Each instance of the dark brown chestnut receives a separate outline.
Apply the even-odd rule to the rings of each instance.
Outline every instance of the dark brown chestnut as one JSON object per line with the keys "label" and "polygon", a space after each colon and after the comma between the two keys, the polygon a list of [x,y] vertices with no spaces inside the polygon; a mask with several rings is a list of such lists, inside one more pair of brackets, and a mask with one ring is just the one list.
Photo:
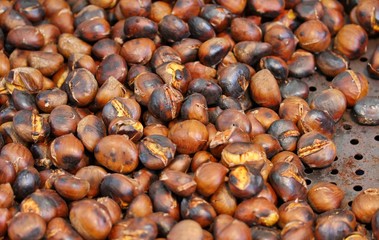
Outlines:
{"label": "dark brown chestnut", "polygon": [[342,27],[334,39],[333,49],[347,57],[349,59],[356,59],[363,55],[367,51],[368,41],[368,36],[365,30],[360,26],[356,24],[347,24]]}
{"label": "dark brown chestnut", "polygon": [[147,38],[136,38],[138,39],[133,39],[128,41],[123,44],[121,50],[120,49],[120,54],[125,60],[128,64],[132,65],[137,64],[141,64],[143,65],[149,62],[156,48],[155,44],[151,39]]}
{"label": "dark brown chestnut", "polygon": [[198,56],[201,63],[207,66],[214,66],[221,62],[221,61],[227,54],[231,49],[231,46],[229,42],[223,38],[219,38],[217,37],[208,40],[201,44],[199,49]]}
{"label": "dark brown chestnut", "polygon": [[52,219],[52,220],[48,222],[46,231],[45,236],[48,239],[54,239],[69,238],[75,240],[79,240],[83,238],[76,232],[76,231],[69,222],[65,219],[60,217],[57,217]]}
{"label": "dark brown chestnut", "polygon": [[317,109],[325,112],[336,122],[338,122],[342,117],[347,107],[347,103],[345,95],[339,90],[337,89],[327,89],[315,94],[313,98],[310,103],[310,108],[313,109]]}
{"label": "dark brown chestnut", "polygon": [[206,20],[200,17],[196,16],[189,18],[188,23],[189,29],[192,37],[199,40],[203,42],[208,40],[214,37],[216,37],[216,34],[211,24]]}
{"label": "dark brown chestnut", "polygon": [[51,127],[51,132],[56,136],[60,136],[71,133],[75,133],[77,128],[77,127],[78,122],[79,124],[80,118],[78,114],[73,107],[72,107],[68,105],[59,105],[52,110],[49,118],[49,122]]}
{"label": "dark brown chestnut", "polygon": [[333,141],[328,138],[324,135],[315,131],[311,131],[302,135],[299,140],[297,146],[297,155],[302,159],[303,163],[312,168],[321,168],[329,166],[334,160],[336,156],[336,147]]}
{"label": "dark brown chestnut", "polygon": [[303,134],[308,132],[315,131],[319,132],[330,138],[332,138],[333,135],[335,131],[335,124],[332,118],[324,112],[320,110],[316,109],[312,109],[302,115],[297,124],[297,125],[299,129]]}
{"label": "dark brown chestnut", "polygon": [[30,194],[34,192],[39,188],[41,179],[40,180],[40,175],[38,171],[33,167],[28,167],[18,172],[15,180],[12,185],[12,187],[14,194],[16,200],[19,201],[23,200],[25,198]]}
{"label": "dark brown chestnut", "polygon": [[57,167],[69,171],[75,169],[84,156],[84,147],[81,141],[77,138],[71,133],[56,138],[51,142],[50,146],[50,150],[53,164]]}
{"label": "dark brown chestnut", "polygon": [[50,126],[48,122],[47,118],[45,118],[36,111],[26,110],[19,110],[13,118],[13,125],[16,132],[21,138],[27,142],[34,142],[34,143],[43,141],[49,136],[50,132]]}
{"label": "dark brown chestnut", "polygon": [[249,0],[248,3],[249,8],[255,13],[263,17],[268,18],[274,18],[284,11],[285,5],[285,1],[281,0],[271,0],[267,2],[262,2],[258,0]]}
{"label": "dark brown chestnut", "polygon": [[126,209],[129,204],[134,199],[135,182],[129,177],[125,175],[118,173],[113,173],[105,176],[100,184],[100,195],[112,198],[122,209]]}
{"label": "dark brown chestnut", "polygon": [[268,56],[273,53],[273,48],[271,44],[266,42],[244,41],[237,43],[233,48],[233,52],[235,56],[238,61],[252,66],[259,61],[262,57],[267,56]]}
{"label": "dark brown chestnut", "polygon": [[148,106],[149,111],[157,118],[163,121],[170,121],[177,117],[180,113],[180,110],[183,99],[182,93],[169,85],[165,84],[158,87],[152,92]]}
{"label": "dark brown chestnut", "polygon": [[347,59],[344,56],[337,53],[333,51],[327,50],[316,55],[316,63],[317,67],[321,72],[327,76],[332,77],[334,77],[340,73],[348,69],[349,63]]}
{"label": "dark brown chestnut", "polygon": [[316,239],[323,239],[329,237],[333,239],[342,239],[352,232],[353,232],[357,224],[356,219],[353,213],[349,210],[333,209],[319,215],[316,220],[316,224],[314,234]]}
{"label": "dark brown chestnut", "polygon": [[39,189],[32,193],[24,199],[22,201],[20,205],[20,212],[30,212],[35,213],[42,217],[44,221],[48,222],[54,218],[59,217],[68,217],[68,208],[67,204],[63,198],[59,196],[55,190],[49,189]]}
{"label": "dark brown chestnut", "polygon": [[66,92],[58,88],[52,88],[54,89],[50,89],[39,92],[36,96],[35,99],[37,105],[40,110],[46,113],[51,113],[54,108],[61,105],[66,105],[68,100],[68,98]]}
{"label": "dark brown chestnut", "polygon": [[[128,173],[132,171],[137,167],[138,163],[138,150],[135,144],[124,135],[108,135],[108,136],[101,138],[94,149],[95,158],[100,164],[109,169],[121,173]],[[122,145],[122,148],[118,147]]]}
{"label": "dark brown chestnut", "polygon": [[358,194],[354,199],[352,205],[352,210],[354,214],[358,221],[359,221],[366,224],[370,223],[371,220],[376,211],[379,209],[379,189],[377,188],[368,188]]}
{"label": "dark brown chestnut", "polygon": [[295,78],[288,78],[287,80],[280,84],[280,91],[283,99],[292,96],[301,97],[299,98],[307,99],[309,94],[309,88],[307,84],[303,81],[299,79]]}
{"label": "dark brown chestnut", "polygon": [[283,150],[290,151],[294,151],[296,148],[297,142],[301,134],[295,123],[290,120],[283,119],[279,119],[281,120],[274,121],[271,125],[267,132],[267,133],[272,135],[273,137],[277,138]]}
{"label": "dark brown chestnut", "polygon": [[209,226],[213,223],[214,219],[217,215],[215,210],[209,202],[205,199],[199,195],[195,194],[194,194],[189,197],[185,198],[183,198],[180,205],[181,211],[181,215],[183,219],[191,219],[195,221],[200,224],[204,228]]}
{"label": "dark brown chestnut", "polygon": [[161,21],[159,22],[158,27],[160,33],[165,40],[169,42],[176,42],[181,40],[190,36],[190,33],[188,25],[186,22],[176,16],[172,14],[163,17]]}
{"label": "dark brown chestnut", "polygon": [[272,24],[268,26],[264,34],[264,41],[272,46],[272,55],[277,56],[283,59],[284,60],[288,60],[291,56],[295,50],[298,42],[299,41],[297,36],[293,33],[291,29],[288,28],[282,24],[278,23],[272,23]]}
{"label": "dark brown chestnut", "polygon": [[278,108],[281,101],[281,96],[278,83],[272,73],[267,69],[262,69],[252,76],[250,83],[250,93],[253,100],[259,105],[263,107],[271,108],[275,109]]}
{"label": "dark brown chestnut", "polygon": [[7,231],[9,238],[17,240],[26,239],[42,239],[45,233],[46,229],[46,223],[41,216],[35,213],[18,213],[12,218],[10,220],[8,224],[8,231]]}
{"label": "dark brown chestnut", "polygon": [[307,77],[315,73],[315,59],[313,54],[307,51],[300,49],[298,49],[293,53],[291,57],[288,61],[287,64],[288,64],[289,76],[298,78],[302,78]]}
{"label": "dark brown chestnut", "polygon": [[310,205],[316,212],[326,212],[326,211],[339,208],[344,198],[345,193],[342,189],[334,184],[326,182],[318,182],[310,188],[307,194],[307,198]]}
{"label": "dark brown chestnut", "polygon": [[245,41],[261,41],[262,37],[262,32],[258,25],[254,23],[251,19],[247,18],[235,18],[231,21],[231,25],[230,27],[231,31],[231,35],[234,41],[238,42]]}
{"label": "dark brown chestnut", "polygon": [[97,239],[102,239],[107,237],[111,230],[112,224],[110,216],[108,211],[105,206],[95,200],[91,199],[84,199],[73,203],[70,209],[69,216],[70,222],[76,231],[84,238],[94,238],[95,235]]}
{"label": "dark brown chestnut", "polygon": [[197,168],[194,174],[194,179],[197,184],[197,192],[204,196],[208,197],[209,196],[216,192],[216,191],[223,183],[228,170],[225,166],[219,163],[209,162],[205,163],[204,163]]}
{"label": "dark brown chestnut", "polygon": [[154,39],[154,38],[158,31],[158,24],[153,21],[145,17],[138,16],[135,16],[125,19],[124,26],[124,33],[127,39],[128,38],[147,38]]}
{"label": "dark brown chestnut", "polygon": [[198,151],[203,149],[206,145],[208,141],[208,130],[204,124],[197,120],[183,120],[185,121],[178,122],[174,124],[169,129],[168,138],[176,145],[176,149],[178,153],[187,154],[192,154]]}
{"label": "dark brown chestnut", "polygon": [[282,59],[280,57],[274,56],[265,56],[267,57],[262,57],[259,63],[260,68],[263,69],[268,69],[278,81],[283,81],[287,79],[289,72],[288,66],[286,62]]}
{"label": "dark brown chestnut", "polygon": [[376,97],[370,96],[366,96],[357,102],[353,108],[353,115],[358,123],[364,125],[378,125],[379,123],[379,116],[378,111],[379,99]]}
{"label": "dark brown chestnut", "polygon": [[280,162],[275,164],[272,169],[269,176],[269,181],[271,185],[274,189],[278,196],[285,202],[297,199],[306,199],[307,187],[305,180],[302,176],[302,174],[294,164],[286,162]]}
{"label": "dark brown chestnut", "polygon": [[175,196],[176,195],[173,195],[171,191],[167,189],[162,181],[157,180],[150,185],[148,193],[152,201],[153,205],[154,212],[159,212],[168,213],[171,217],[177,221],[180,219],[180,206]]}
{"label": "dark brown chestnut", "polygon": [[318,20],[308,20],[300,25],[295,32],[296,37],[299,39],[299,46],[304,49],[313,53],[325,51],[328,48],[331,41],[331,35],[328,28],[325,24]]}
{"label": "dark brown chestnut", "polygon": [[299,221],[304,223],[304,225],[311,226],[312,226],[315,220],[316,216],[309,204],[306,201],[302,200],[298,200],[296,199],[282,204],[279,208],[279,218],[278,225],[282,228],[283,228],[289,223],[295,221]]}
{"label": "dark brown chestnut", "polygon": [[279,214],[278,210],[275,205],[268,200],[264,198],[258,197],[254,197],[243,201],[238,205],[234,215],[235,218],[244,222],[250,226],[257,225],[261,225],[265,226],[270,227],[276,224],[279,219]]}
{"label": "dark brown chestnut", "polygon": [[337,89],[341,91],[345,95],[347,103],[347,107],[353,107],[357,101],[361,99],[367,95],[369,87],[367,78],[362,73],[351,70],[347,70],[340,73],[332,79],[332,87]]}
{"label": "dark brown chestnut", "polygon": [[214,4],[207,4],[203,6],[200,13],[199,16],[205,19],[210,23],[217,33],[221,32],[228,28],[231,22],[232,16],[231,12],[226,8],[220,5]]}

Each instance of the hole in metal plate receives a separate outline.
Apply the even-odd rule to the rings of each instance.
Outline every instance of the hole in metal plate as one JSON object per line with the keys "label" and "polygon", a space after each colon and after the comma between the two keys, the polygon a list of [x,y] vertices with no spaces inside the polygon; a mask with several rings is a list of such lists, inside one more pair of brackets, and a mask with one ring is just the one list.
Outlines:
{"label": "hole in metal plate", "polygon": [[358,185],[357,185],[352,188],[356,191],[361,191],[363,189],[362,186]]}
{"label": "hole in metal plate", "polygon": [[358,154],[360,153],[356,154],[355,153],[354,158],[357,160],[362,160],[363,158],[362,154]]}
{"label": "hole in metal plate", "polygon": [[339,173],[338,169],[332,169],[332,171],[330,173],[333,175],[337,175]]}
{"label": "hole in metal plate", "polygon": [[352,128],[351,124],[347,123],[344,123],[343,126],[344,129],[347,130],[351,130]]}
{"label": "hole in metal plate", "polygon": [[357,139],[353,139],[349,142],[353,145],[357,145],[359,142],[359,140]]}
{"label": "hole in metal plate", "polygon": [[313,182],[309,179],[306,179],[306,184],[309,185]]}
{"label": "hole in metal plate", "polygon": [[313,92],[317,91],[317,88],[313,86],[310,86],[309,89],[309,91]]}
{"label": "hole in metal plate", "polygon": [[361,169],[359,169],[355,171],[356,175],[360,176],[363,175],[364,175],[365,171]]}

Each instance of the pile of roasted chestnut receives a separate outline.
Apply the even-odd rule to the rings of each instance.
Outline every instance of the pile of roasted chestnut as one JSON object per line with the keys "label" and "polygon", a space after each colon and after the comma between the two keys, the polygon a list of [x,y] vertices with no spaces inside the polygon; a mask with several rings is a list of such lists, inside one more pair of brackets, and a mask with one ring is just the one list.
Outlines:
{"label": "pile of roasted chestnut", "polygon": [[[345,193],[339,186],[328,182],[318,182],[308,189],[303,170],[329,167],[337,155],[333,138],[337,123],[349,107],[359,125],[379,125],[379,97],[368,97],[369,84],[365,74],[349,69],[349,61],[360,57],[367,52],[368,40],[379,35],[379,0],[175,0],[0,0],[0,239],[168,239],[172,240],[243,239],[338,240],[379,239],[379,188],[364,189],[353,200],[351,208],[341,206]],[[321,73],[331,80],[329,88],[308,99],[309,87],[303,78]],[[367,69],[372,78],[379,78],[379,45],[368,62]]]}

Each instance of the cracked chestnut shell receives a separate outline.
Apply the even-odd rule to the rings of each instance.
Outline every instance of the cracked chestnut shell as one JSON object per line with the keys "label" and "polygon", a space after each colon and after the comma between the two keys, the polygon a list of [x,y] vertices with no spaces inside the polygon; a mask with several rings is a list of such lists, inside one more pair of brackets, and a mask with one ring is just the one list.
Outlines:
{"label": "cracked chestnut shell", "polygon": [[339,208],[344,198],[345,194],[343,190],[334,184],[326,182],[318,182],[310,188],[307,194],[307,198],[309,203],[313,209],[317,212],[326,212],[326,211]]}
{"label": "cracked chestnut shell", "polygon": [[177,62],[171,61],[169,62],[163,63],[163,64],[158,67],[157,66],[156,72],[162,79],[165,83],[180,91],[183,94],[187,93],[188,85],[192,79],[190,74],[189,72],[184,65],[182,65]]}
{"label": "cracked chestnut shell", "polygon": [[138,158],[146,168],[153,170],[160,170],[164,168],[173,160],[176,150],[176,145],[168,138],[164,136],[160,135],[151,135],[144,138],[139,142],[138,147]]}
{"label": "cracked chestnut shell", "polygon": [[307,186],[305,180],[302,175],[298,169],[294,164],[286,162],[279,162],[273,166],[269,175],[269,181],[271,185],[279,197],[285,202],[297,199],[305,199],[307,192]]}
{"label": "cracked chestnut shell", "polygon": [[303,163],[312,168],[321,168],[329,166],[334,160],[336,156],[336,147],[333,141],[324,135],[317,132],[314,131],[303,134],[300,138],[297,145],[297,155],[302,159]]}
{"label": "cracked chestnut shell", "polygon": [[180,207],[178,202],[174,194],[166,187],[162,181],[158,180],[152,183],[149,188],[148,193],[151,199],[153,204],[153,208],[155,212],[161,212],[166,213],[171,216],[171,217],[177,221],[179,221],[180,217]]}
{"label": "cracked chestnut shell", "polygon": [[39,215],[47,222],[55,218],[60,217],[68,217],[68,208],[67,204],[63,198],[55,191],[50,189],[39,189],[32,193],[24,199],[22,201],[20,205],[20,212],[30,212],[35,213]]}
{"label": "cracked chestnut shell", "polygon": [[156,223],[152,220],[146,217],[136,217],[134,218],[124,219],[120,221],[113,225],[111,230],[108,236],[108,239],[113,240],[125,238],[129,238],[150,239],[155,239],[158,234],[158,229]]}
{"label": "cracked chestnut shell", "polygon": [[50,132],[50,126],[48,122],[47,118],[45,118],[36,111],[26,110],[20,110],[14,115],[13,120],[13,125],[16,132],[22,139],[28,142],[34,142],[34,143],[43,141],[49,136]]}
{"label": "cracked chestnut shell", "polygon": [[197,185],[192,176],[186,173],[175,170],[165,169],[161,174],[159,178],[165,185],[167,188],[177,195],[183,197],[188,197],[193,193],[196,191],[196,187]]}
{"label": "cracked chestnut shell", "polygon": [[170,121],[174,119],[179,115],[183,99],[183,96],[180,91],[174,88],[167,84],[158,87],[151,93],[150,100],[148,103],[148,108],[149,112],[157,118],[163,121]]}
{"label": "cracked chestnut shell", "polygon": [[334,209],[323,213],[319,215],[316,220],[316,224],[315,228],[314,233],[316,239],[324,239],[328,238],[333,239],[342,239],[352,232],[353,232],[357,224],[356,219],[353,213],[350,210]]}
{"label": "cracked chestnut shell", "polygon": [[251,233],[251,231],[248,225],[242,221],[239,220],[229,215],[223,214],[219,214],[215,219],[213,229],[213,233],[216,239],[223,239],[221,238],[229,239],[233,239],[237,236],[242,240],[252,240]]}
{"label": "cracked chestnut shell", "polygon": [[290,96],[286,98],[280,103],[279,112],[278,111],[279,115],[282,119],[290,120],[296,124],[303,115],[307,113],[310,109],[310,108],[307,102],[302,98],[295,96]]}
{"label": "cracked chestnut shell", "polygon": [[77,138],[71,133],[56,138],[51,142],[50,146],[50,150],[53,164],[57,167],[69,171],[74,170],[85,155],[84,152],[84,147],[81,141]]}
{"label": "cracked chestnut shell", "polygon": [[116,97],[106,103],[102,110],[102,111],[101,115],[106,126],[109,126],[109,123],[114,119],[118,117],[126,116],[132,118],[138,121],[141,115],[141,107],[136,100],[132,98],[122,97]]}
{"label": "cracked chestnut shell", "polygon": [[365,30],[360,26],[356,24],[345,24],[340,30],[337,34],[334,39],[334,43],[333,48],[335,51],[340,53],[347,57],[350,60],[359,58],[361,56],[367,51],[368,41],[368,36]]}
{"label": "cracked chestnut shell", "polygon": [[222,89],[224,94],[231,97],[238,98],[242,96],[248,88],[250,79],[250,71],[246,64],[236,63],[235,64],[231,64],[227,66],[217,73],[218,83]]}
{"label": "cracked chestnut shell", "polygon": [[302,134],[313,131],[319,132],[330,138],[332,138],[334,133],[335,133],[335,124],[332,118],[324,112],[320,110],[316,109],[313,109],[303,114],[299,120],[297,125]]}
{"label": "cracked chestnut shell", "polygon": [[199,195],[195,194],[194,194],[190,196],[182,199],[180,206],[181,211],[181,215],[183,219],[191,219],[197,222],[204,228],[209,226],[213,223],[214,219],[217,215],[215,210],[211,204],[203,197]]}
{"label": "cracked chestnut shell", "polygon": [[278,210],[275,205],[265,198],[259,197],[254,197],[243,201],[238,205],[234,215],[235,218],[244,222],[251,227],[251,226],[256,225],[261,225],[265,226],[270,227],[276,224],[279,219],[279,214]]}
{"label": "cracked chestnut shell", "polygon": [[371,220],[376,211],[379,209],[379,188],[368,188],[358,194],[354,199],[352,205],[352,210],[356,217],[358,221],[359,221],[366,224],[370,223]]}
{"label": "cracked chestnut shell", "polygon": [[304,49],[313,53],[325,51],[328,48],[331,41],[331,35],[328,28],[325,24],[318,20],[308,20],[300,25],[295,32],[296,37],[299,39],[299,46]]}
{"label": "cracked chestnut shell", "polygon": [[309,105],[311,109],[317,109],[325,112],[335,121],[333,122],[338,122],[342,117],[346,110],[347,106],[347,101],[345,96],[340,90],[336,89],[327,89],[315,94]]}
{"label": "cracked chestnut shell", "polygon": [[290,151],[294,151],[296,148],[297,142],[300,136],[300,132],[295,123],[294,124],[291,120],[279,119],[281,120],[274,121],[271,125],[267,132],[273,136],[273,137],[277,138],[283,150]]}
{"label": "cracked chestnut shell", "polygon": [[94,154],[97,161],[103,166],[113,171],[121,173],[129,173],[133,171],[137,166],[139,162],[138,159],[138,150],[136,146],[127,136],[123,135],[109,135],[102,138],[97,144],[94,150]]}
{"label": "cracked chestnut shell", "polygon": [[249,198],[254,196],[258,194],[263,188],[264,184],[264,180],[262,176],[258,170],[254,168],[243,165],[235,167],[229,172],[229,176],[228,184],[230,191],[235,197],[240,198]]}
{"label": "cracked chestnut shell", "polygon": [[304,225],[309,226],[313,226],[313,224],[316,218],[316,216],[309,204],[305,201],[296,199],[282,204],[278,209],[279,211],[279,218],[278,225],[282,228],[283,228],[289,223],[295,221],[299,221],[304,223]]}
{"label": "cracked chestnut shell", "polygon": [[341,91],[345,95],[347,103],[347,107],[353,107],[356,103],[356,102],[364,97],[368,94],[369,84],[367,78],[362,73],[351,70],[347,70],[340,73],[334,77],[332,81],[331,86]]}

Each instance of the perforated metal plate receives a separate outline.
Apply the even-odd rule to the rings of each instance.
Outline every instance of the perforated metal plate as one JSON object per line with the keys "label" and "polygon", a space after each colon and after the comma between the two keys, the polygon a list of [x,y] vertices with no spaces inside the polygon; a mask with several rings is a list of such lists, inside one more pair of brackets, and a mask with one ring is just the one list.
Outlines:
{"label": "perforated metal plate", "polygon": [[[342,208],[349,208],[351,202],[359,192],[371,187],[379,188],[379,126],[366,126],[358,125],[351,116],[351,110],[349,109],[338,123],[334,138],[337,148],[337,157],[331,166],[323,169],[312,170],[307,168],[306,172],[307,182],[310,188],[316,182],[324,181],[331,182],[336,184],[345,191],[345,198],[342,204]],[[351,62],[350,68],[366,75],[369,81],[369,96],[379,96],[379,80],[375,80],[369,77],[366,68],[367,62],[371,57],[376,45],[379,44],[379,39],[374,39],[369,41],[369,47],[367,53],[359,59]],[[313,98],[314,94],[325,89],[329,88],[331,79],[327,79],[323,76],[317,74],[303,80],[309,85],[310,93],[308,100]]]}

